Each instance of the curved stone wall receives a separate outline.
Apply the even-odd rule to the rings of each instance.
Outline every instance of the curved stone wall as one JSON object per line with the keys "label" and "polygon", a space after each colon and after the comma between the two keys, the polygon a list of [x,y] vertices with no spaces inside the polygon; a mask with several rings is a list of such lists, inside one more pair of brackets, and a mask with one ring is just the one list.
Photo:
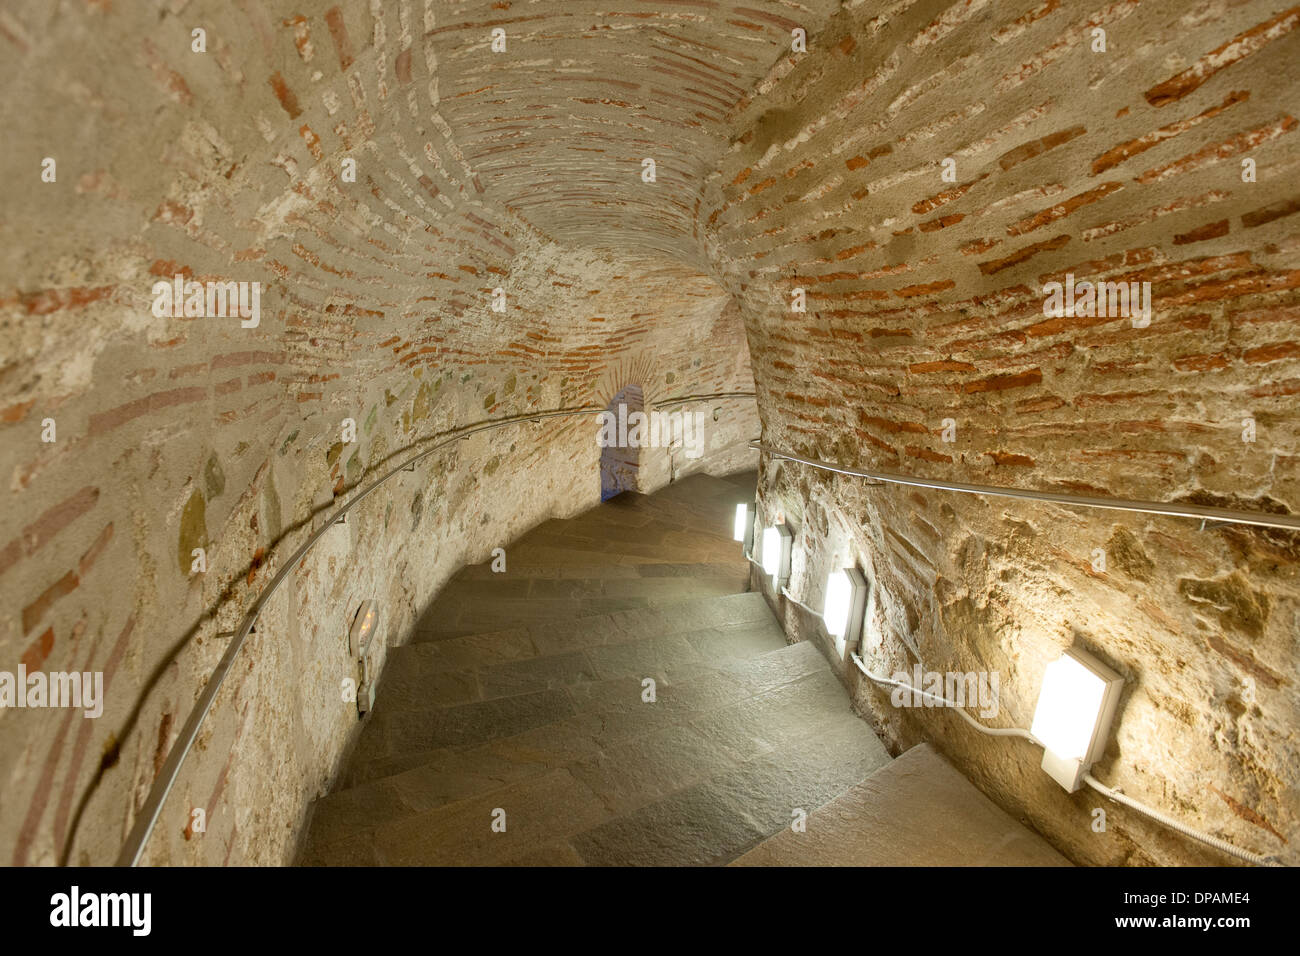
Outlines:
{"label": "curved stone wall", "polygon": [[[1295,192],[1300,10],[1273,3],[969,3],[848,4],[815,41],[819,54],[788,58],[781,76],[737,108],[731,148],[711,183],[708,244],[746,316],[766,440],[778,448],[855,467],[961,482],[1295,513],[1300,506],[1300,446],[1293,415],[1300,386],[1300,243]],[[836,478],[792,463],[766,463],[761,492],[770,521],[782,512],[798,531],[792,593],[819,609],[828,570],[855,560],[877,581],[879,602],[866,647],[878,670],[1000,673],[1000,725],[1030,726],[1044,666],[1072,643],[1092,650],[1127,678],[1120,714],[1098,777],[1176,816],[1249,847],[1292,858],[1298,820],[1296,625],[1300,611],[1300,543],[1295,534],[973,496]],[[1022,815],[1077,861],[1097,864],[1223,861],[1087,790],[1070,797],[1040,771],[1033,747],[980,737],[948,712],[899,708],[849,666],[844,671],[859,704],[898,747],[929,738],[1001,804]],[[1050,282],[1149,283],[1151,315],[1049,314]],[[782,610],[795,633],[821,635],[817,623],[788,603]],[[1108,810],[1107,832],[1093,832],[1093,808]]]}
{"label": "curved stone wall", "polygon": [[[66,710],[0,710],[1,847],[7,863],[109,862],[197,693],[248,603],[332,508],[413,447],[457,425],[534,410],[605,403],[625,385],[641,385],[647,400],[757,388],[759,400],[707,404],[704,458],[647,449],[637,475],[645,491],[701,466],[721,472],[753,464],[748,438],[853,465],[960,481],[1291,512],[1300,505],[1294,408],[1300,380],[1295,114],[1300,10],[1267,0],[895,0],[629,0],[286,3],[53,4],[30,0],[0,10],[6,148],[0,239],[0,472],[6,476],[0,542],[0,670],[102,671],[107,686],[103,716],[89,720]],[[760,505],[798,530],[792,594],[817,607],[827,571],[854,559],[879,591],[865,649],[880,668],[998,672],[1001,724],[1029,724],[1044,665],[1072,642],[1091,648],[1127,678],[1119,719],[1099,777],[1239,844],[1290,857],[1297,818],[1297,544],[1294,535],[883,486],[765,461]],[[348,622],[363,599],[379,602],[385,642],[398,643],[450,573],[549,516],[580,512],[600,499],[593,423],[563,419],[513,427],[461,443],[377,493],[302,566],[268,610],[222,695],[148,851],[150,862],[275,863],[291,858],[305,804],[328,783],[357,723],[338,691]],[[861,710],[896,747],[930,739],[983,789],[1081,863],[1220,862],[1113,806],[1105,833],[1092,831],[1093,796],[1067,795],[1039,771],[1033,751],[979,738],[947,712],[899,708],[844,668]],[[1045,313],[1046,286],[1078,280],[1150,284],[1150,316]],[[214,299],[172,311],[155,291],[179,283],[258,283],[257,322]],[[780,608],[792,636],[824,640],[816,621],[790,603]]]}
{"label": "curved stone wall", "polygon": [[[458,101],[477,79],[449,53],[475,37],[467,56],[488,64],[490,4],[462,15],[435,3],[344,4],[315,12],[288,3],[94,4],[76,10],[34,1],[0,11],[7,136],[23,148],[5,151],[0,297],[5,344],[0,370],[0,461],[6,479],[0,577],[5,604],[0,670],[102,671],[106,686],[103,716],[90,720],[68,710],[4,709],[0,761],[6,796],[0,839],[6,863],[111,862],[195,697],[248,604],[330,510],[426,439],[457,426],[532,410],[602,404],[627,382],[642,385],[648,400],[753,388],[740,316],[711,276],[642,242],[596,251],[529,217],[475,126],[499,111],[485,101],[471,116]],[[548,517],[573,514],[599,502],[597,427],[591,419],[550,419],[469,439],[387,486],[324,540],[267,609],[219,700],[149,846],[148,862],[263,863],[289,860],[305,803],[326,785],[358,721],[339,684],[348,673],[347,628],[362,599],[378,601],[385,640],[399,643],[446,577]],[[743,443],[758,433],[752,400],[697,406],[706,421],[704,458],[648,448],[642,481],[647,490],[698,467],[729,470],[753,462]],[[259,314],[172,315],[154,286],[188,282],[259,283]],[[205,29],[205,52],[194,51],[193,29]],[[42,181],[43,158],[54,159],[53,182]],[[206,571],[193,571],[196,548],[205,550]]]}

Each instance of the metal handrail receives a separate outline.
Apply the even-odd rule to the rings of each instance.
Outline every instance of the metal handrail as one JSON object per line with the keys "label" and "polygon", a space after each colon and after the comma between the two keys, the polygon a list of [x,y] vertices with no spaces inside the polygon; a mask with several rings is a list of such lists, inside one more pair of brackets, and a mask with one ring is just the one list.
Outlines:
{"label": "metal handrail", "polygon": [[756,398],[756,392],[723,392],[706,395],[690,396],[651,403],[654,408],[659,409],[706,400],[721,400],[737,398]]}
{"label": "metal handrail", "polygon": [[[293,554],[252,603],[223,655],[207,681],[157,776],[117,859],[117,866],[137,865],[170,792],[224,681],[263,608],[294,569],[328,531],[380,487],[400,473],[413,470],[414,466],[437,451],[474,434],[528,421],[537,422],[543,419],[605,412],[604,406],[583,406],[526,413],[479,423],[444,433],[446,437],[395,466],[333,513]],[[656,408],[693,402],[746,396],[753,397],[754,393],[714,393],[682,397],[651,405]]]}
{"label": "metal handrail", "polygon": [[926,479],[892,473],[854,469],[781,451],[763,443],[761,439],[753,439],[749,446],[773,457],[802,463],[822,470],[889,483],[984,495],[1043,501],[1076,506],[1181,517],[1200,518],[1202,522],[1231,523],[1300,531],[1300,516],[1280,515],[1182,503],[1170,503],[1131,499],[1109,498]]}

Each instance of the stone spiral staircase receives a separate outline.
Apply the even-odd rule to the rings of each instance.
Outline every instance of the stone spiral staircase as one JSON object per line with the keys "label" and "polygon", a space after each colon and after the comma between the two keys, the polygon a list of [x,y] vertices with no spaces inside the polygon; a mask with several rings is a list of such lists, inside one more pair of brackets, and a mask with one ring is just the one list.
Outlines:
{"label": "stone spiral staircase", "polygon": [[[409,644],[391,649],[375,707],[335,791],[316,801],[299,863],[306,865],[943,865],[974,864],[1065,865],[1064,858],[989,801],[926,745],[894,759],[850,706],[844,689],[813,644],[789,645],[761,595],[746,592],[749,565],[728,533],[736,501],[753,500],[753,472],[724,478],[695,475],[650,496],[625,493],[576,518],[546,522],[509,547],[505,574],[483,565],[466,568],[440,593]],[[798,809],[808,814],[806,833],[791,830]],[[654,701],[646,701],[646,678],[654,680]]]}

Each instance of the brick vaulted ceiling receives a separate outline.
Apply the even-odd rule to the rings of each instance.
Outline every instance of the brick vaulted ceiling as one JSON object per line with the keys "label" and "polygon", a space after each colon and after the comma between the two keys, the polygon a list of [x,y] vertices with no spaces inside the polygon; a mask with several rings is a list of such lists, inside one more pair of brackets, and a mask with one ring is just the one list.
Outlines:
{"label": "brick vaulted ceiling", "polygon": [[[487,292],[500,283],[512,296],[505,326],[572,349],[591,347],[589,317],[566,303],[590,263],[619,262],[602,290],[653,299],[654,276],[673,276],[659,314],[694,310],[703,277],[714,272],[704,251],[702,202],[708,176],[729,144],[729,121],[757,84],[790,62],[790,33],[797,24],[814,37],[838,2],[673,0],[342,3],[313,10],[289,3],[30,4],[0,14],[0,35],[14,53],[0,69],[11,97],[10,133],[28,152],[6,151],[0,166],[16,183],[29,163],[54,155],[74,200],[30,190],[10,190],[3,222],[6,305],[40,316],[141,300],[132,287],[176,268],[204,279],[241,272],[280,284],[274,307],[292,327],[303,309],[330,317],[310,324],[331,334],[292,337],[289,348],[318,360],[366,362],[380,342],[416,363],[465,347],[469,355],[500,339],[501,327],[476,321]],[[19,331],[16,350],[39,364],[104,348],[109,330],[98,321],[86,339],[59,323],[51,343],[31,323]],[[649,310],[633,305],[606,308],[600,334],[647,335]],[[359,163],[356,186],[339,182],[345,156]],[[191,29],[207,30],[208,52],[191,52]],[[657,162],[657,183],[640,179],[645,157]],[[61,374],[82,384],[91,362]],[[506,51],[491,50],[494,29],[505,30]],[[712,286],[715,314],[723,292]]]}
{"label": "brick vaulted ceiling", "polygon": [[[690,262],[698,262],[703,185],[727,145],[727,127],[737,107],[790,50],[791,30],[800,26],[813,35],[839,4],[834,1],[730,3],[714,0],[576,0],[560,3],[492,2],[447,4],[425,36],[425,63],[408,67],[416,84],[436,89],[440,110],[484,190],[550,236],[583,245],[651,248]],[[490,30],[500,27],[508,33],[508,57],[489,52]],[[647,189],[638,177],[644,157],[657,161],[657,189]],[[436,81],[427,69],[436,62]]]}
{"label": "brick vaulted ceiling", "polygon": [[[633,382],[654,398],[756,389],[765,437],[795,452],[952,480],[1292,511],[1300,500],[1294,407],[1300,379],[1297,167],[1300,7],[1278,0],[343,0],[10,0],[0,5],[0,191],[0,588],[5,601],[0,666],[103,668],[110,682],[103,731],[6,713],[0,770],[23,813],[0,819],[1,861],[53,861],[69,849],[76,809],[106,753],[104,789],[88,801],[87,859],[107,860],[216,657],[213,648],[314,518],[393,455],[451,427],[493,416],[603,401]],[[400,635],[454,569],[547,517],[595,503],[596,448],[584,426],[558,419],[523,438],[494,432],[380,496],[345,544],[295,578],[297,614],[249,653],[249,676],[214,713],[214,743],[187,787],[276,819],[237,859],[279,860],[302,805],[356,719],[256,692],[258,684],[305,689],[326,667],[344,597],[377,596]],[[1265,536],[1207,551],[1206,538],[1149,537],[1136,525],[1130,534],[1166,561],[1137,606],[1155,636],[1135,654],[1152,665],[1218,655],[1199,677],[1170,672],[1159,699],[1210,700],[1247,675],[1282,701],[1257,732],[1275,741],[1293,738],[1294,543]],[[1060,523],[1062,542],[1033,551],[1044,563],[1007,604],[998,574],[970,556],[985,537],[1019,557],[1028,526],[961,502],[880,494],[859,510],[894,618],[945,648],[944,613],[966,634],[1054,611],[1058,593],[1086,595],[1080,619],[1122,593],[1082,570],[1110,527]],[[1115,316],[1044,317],[1042,284],[1069,274],[1150,283],[1156,318],[1142,330]],[[175,276],[263,283],[262,324],[150,314],[152,284]],[[1293,820],[1295,742],[1274,747],[1260,779],[1233,790],[1285,831]],[[256,753],[254,726],[284,724],[311,741],[290,758]],[[1202,639],[1206,610],[1223,592],[1250,611],[1238,631]],[[743,447],[760,429],[752,406],[718,423],[719,443]],[[222,858],[169,824],[159,859]],[[806,479],[775,466],[761,493],[799,502]],[[345,417],[361,426],[356,449],[338,441]],[[1282,567],[1255,599],[1230,596]],[[209,572],[192,575],[189,554],[203,543]],[[57,419],[58,442],[39,441],[44,419]],[[807,30],[808,52],[791,52],[793,28]],[[1259,441],[1241,441],[1245,417],[1258,424]],[[790,311],[794,289],[806,291],[807,312]],[[42,180],[43,160],[57,160],[57,181]]]}

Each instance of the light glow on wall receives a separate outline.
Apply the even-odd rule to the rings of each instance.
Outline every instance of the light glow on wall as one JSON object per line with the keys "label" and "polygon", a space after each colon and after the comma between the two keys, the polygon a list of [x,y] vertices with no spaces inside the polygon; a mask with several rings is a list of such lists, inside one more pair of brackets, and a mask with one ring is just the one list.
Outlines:
{"label": "light glow on wall", "polygon": [[870,587],[864,574],[855,566],[832,571],[827,579],[823,619],[826,629],[836,640],[836,648],[842,660],[860,644]]}
{"label": "light glow on wall", "polygon": [[733,537],[735,541],[741,542],[745,540],[752,525],[751,507],[748,503],[737,503],[734,524]]}
{"label": "light glow on wall", "polygon": [[1045,749],[1042,768],[1071,793],[1080,788],[1083,775],[1104,750],[1109,728],[1124,680],[1086,651],[1072,647],[1046,668],[1030,733],[1042,743]]}
{"label": "light glow on wall", "polygon": [[764,529],[762,540],[762,565],[764,572],[772,577],[775,583],[779,584],[789,578],[792,543],[792,534],[788,526],[782,524]]}
{"label": "light glow on wall", "polygon": [[376,602],[368,600],[362,603],[357,612],[349,633],[349,650],[353,657],[360,657],[364,655],[376,629],[378,621],[378,608]]}
{"label": "light glow on wall", "polygon": [[826,586],[823,619],[828,632],[837,638],[842,638],[849,627],[849,617],[853,600],[853,584],[845,568],[830,572]]}
{"label": "light glow on wall", "polygon": [[765,573],[774,576],[779,568],[780,554],[780,535],[775,527],[768,527],[763,531],[762,546],[762,566]]}

